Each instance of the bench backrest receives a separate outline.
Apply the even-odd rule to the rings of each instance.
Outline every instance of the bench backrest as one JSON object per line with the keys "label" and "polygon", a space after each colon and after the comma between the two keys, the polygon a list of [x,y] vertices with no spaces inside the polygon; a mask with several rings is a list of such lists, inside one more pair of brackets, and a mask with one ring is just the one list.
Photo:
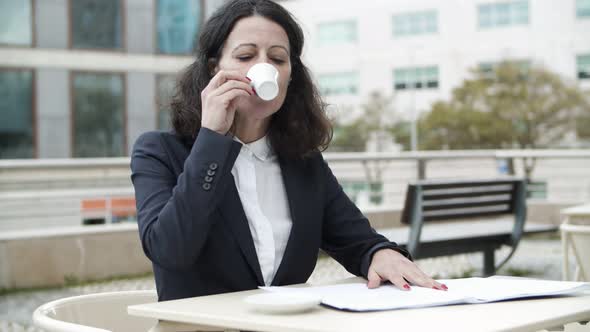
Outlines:
{"label": "bench backrest", "polygon": [[488,180],[421,180],[409,184],[401,221],[406,224],[412,225],[408,241],[408,249],[410,253],[417,254],[422,226],[426,222],[448,221],[460,219],[472,219],[510,214],[514,214],[515,222],[509,245],[515,246],[521,238],[526,216],[526,183],[524,179],[518,178],[503,178]]}

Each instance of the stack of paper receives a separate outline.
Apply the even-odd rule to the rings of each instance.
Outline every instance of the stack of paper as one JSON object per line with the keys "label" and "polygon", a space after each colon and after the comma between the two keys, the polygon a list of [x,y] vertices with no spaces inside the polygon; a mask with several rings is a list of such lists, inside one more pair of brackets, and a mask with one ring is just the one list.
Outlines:
{"label": "stack of paper", "polygon": [[357,283],[301,288],[277,287],[260,287],[268,291],[290,293],[303,293],[322,297],[322,304],[338,309],[354,311],[370,311],[426,307],[466,303],[484,303],[512,299],[546,296],[553,296],[569,294],[590,290],[590,283],[550,281],[533,279],[492,277],[490,278],[473,278],[442,280],[437,280],[447,285],[450,290],[442,291],[415,286],[409,291],[403,291],[390,284],[383,285],[375,289],[368,289],[365,283]]}

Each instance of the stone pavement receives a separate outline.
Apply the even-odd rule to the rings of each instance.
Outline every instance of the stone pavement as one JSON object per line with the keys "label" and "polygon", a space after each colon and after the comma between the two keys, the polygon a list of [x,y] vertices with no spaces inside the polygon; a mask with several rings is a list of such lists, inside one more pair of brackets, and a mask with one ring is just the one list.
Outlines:
{"label": "stone pavement", "polygon": [[[100,292],[127,290],[155,289],[152,277],[142,278],[91,284],[82,286],[27,292],[22,292],[0,296],[0,332],[41,331],[31,326],[31,316],[36,307],[44,303],[63,297]],[[561,244],[559,238],[543,236],[523,239],[518,250],[506,266],[498,273],[505,275],[520,275],[531,277],[554,280],[561,280]],[[469,254],[430,259],[418,260],[418,264],[425,272],[437,278],[453,278],[473,276],[477,276],[482,267],[482,254]],[[351,276],[348,272],[332,259],[325,257],[319,260],[316,268],[309,280],[310,283],[316,283],[339,279]],[[507,254],[508,249],[498,251],[497,256],[498,261]]]}

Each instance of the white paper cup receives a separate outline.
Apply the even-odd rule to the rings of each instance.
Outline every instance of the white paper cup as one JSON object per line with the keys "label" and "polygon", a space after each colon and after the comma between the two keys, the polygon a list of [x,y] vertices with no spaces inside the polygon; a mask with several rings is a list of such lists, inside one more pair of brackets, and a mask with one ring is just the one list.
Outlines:
{"label": "white paper cup", "polygon": [[267,63],[258,63],[251,67],[248,72],[246,76],[251,80],[251,85],[255,90],[257,95],[262,99],[266,101],[270,101],[277,97],[279,91],[278,82],[278,78],[279,74],[277,69],[273,66]]}

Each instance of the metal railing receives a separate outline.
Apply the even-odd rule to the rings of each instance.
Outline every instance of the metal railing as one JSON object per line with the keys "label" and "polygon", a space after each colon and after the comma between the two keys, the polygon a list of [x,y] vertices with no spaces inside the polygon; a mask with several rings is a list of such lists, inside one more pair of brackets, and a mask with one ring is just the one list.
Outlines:
{"label": "metal railing", "polygon": [[[393,153],[325,153],[324,157],[343,186],[362,209],[390,207],[397,208],[403,203],[407,183],[416,179],[435,178],[487,178],[503,176],[530,176],[531,180],[537,182],[537,190],[545,191],[541,197],[548,200],[576,203],[590,200],[590,150],[474,150],[470,151],[428,151]],[[129,158],[90,158],[82,159],[4,160],[0,160],[0,230],[75,224],[80,224],[88,219],[89,209],[84,210],[84,201],[104,199],[104,209],[99,209],[93,214],[104,215],[105,222],[111,222],[115,213],[109,203],[112,198],[133,198],[133,190],[130,180]]]}

